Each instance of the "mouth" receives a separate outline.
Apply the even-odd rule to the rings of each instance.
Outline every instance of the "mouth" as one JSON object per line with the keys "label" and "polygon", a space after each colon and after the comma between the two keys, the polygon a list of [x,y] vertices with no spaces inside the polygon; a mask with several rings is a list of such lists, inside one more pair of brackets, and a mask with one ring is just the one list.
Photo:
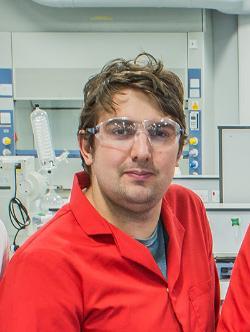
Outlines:
{"label": "mouth", "polygon": [[150,170],[136,169],[132,169],[125,171],[124,174],[131,178],[135,179],[136,180],[145,180],[153,176],[154,174],[154,172]]}

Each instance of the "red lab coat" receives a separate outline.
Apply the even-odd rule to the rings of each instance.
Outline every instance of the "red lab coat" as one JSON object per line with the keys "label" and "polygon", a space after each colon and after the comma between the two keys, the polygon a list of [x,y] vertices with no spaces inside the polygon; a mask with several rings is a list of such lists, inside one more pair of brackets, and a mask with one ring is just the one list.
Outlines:
{"label": "red lab coat", "polygon": [[250,225],[245,236],[237,257],[234,265],[231,278],[229,287],[222,309],[221,317],[219,322],[217,332],[250,332]]}
{"label": "red lab coat", "polygon": [[90,203],[82,192],[82,188],[88,185],[88,177],[82,172],[75,178],[69,204],[63,207],[49,223],[34,235],[16,252],[7,269],[0,288],[0,332],[7,332],[65,332],[124,332],[167,332],[210,332],[214,331],[218,316],[219,304],[219,286],[214,261],[212,255],[212,243],[210,230],[203,205],[198,197],[193,192],[176,185],[172,185],[163,199],[161,215],[169,240],[166,254],[167,262],[168,280],[164,277],[148,249],[143,245],[103,219]]}

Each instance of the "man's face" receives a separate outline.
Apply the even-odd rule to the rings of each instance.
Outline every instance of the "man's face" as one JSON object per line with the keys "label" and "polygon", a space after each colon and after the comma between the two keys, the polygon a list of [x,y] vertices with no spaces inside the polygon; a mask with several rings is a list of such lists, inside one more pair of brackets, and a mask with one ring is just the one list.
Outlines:
{"label": "man's face", "polygon": [[[160,204],[162,198],[173,178],[175,167],[178,162],[178,139],[176,139],[168,146],[163,149],[154,149],[144,131],[140,131],[135,137],[131,145],[128,149],[118,149],[106,144],[104,140],[95,137],[94,149],[85,150],[83,142],[80,142],[81,150],[86,163],[91,167],[91,185],[88,190],[91,194],[92,199],[100,204],[116,206],[136,212],[141,212]],[[157,121],[166,116],[161,111],[157,103],[147,95],[138,90],[127,89],[114,96],[114,101],[117,106],[117,112],[113,115],[104,112],[99,119],[98,123],[105,121],[113,117],[127,117],[134,121],[152,120]]]}

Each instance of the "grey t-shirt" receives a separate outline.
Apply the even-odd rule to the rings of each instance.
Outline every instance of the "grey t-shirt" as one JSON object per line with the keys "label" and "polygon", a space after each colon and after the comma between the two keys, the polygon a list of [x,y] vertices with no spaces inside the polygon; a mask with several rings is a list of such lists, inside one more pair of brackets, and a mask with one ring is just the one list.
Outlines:
{"label": "grey t-shirt", "polygon": [[166,249],[167,235],[164,228],[162,223],[160,219],[155,230],[152,235],[148,238],[144,240],[140,239],[136,239],[148,248],[153,256],[162,273],[164,277],[167,277],[167,273],[166,254]]}

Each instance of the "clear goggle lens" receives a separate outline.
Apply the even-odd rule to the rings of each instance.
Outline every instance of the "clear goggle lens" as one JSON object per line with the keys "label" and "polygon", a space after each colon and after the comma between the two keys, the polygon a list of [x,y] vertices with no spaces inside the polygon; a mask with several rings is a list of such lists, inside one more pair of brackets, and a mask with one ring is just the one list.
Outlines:
{"label": "clear goggle lens", "polygon": [[119,118],[111,118],[106,121],[102,122],[95,127],[86,129],[86,132],[93,134],[103,142],[101,143],[114,147],[121,148],[125,149],[129,147],[133,142],[136,136],[141,132],[145,133],[153,147],[160,148],[166,147],[170,145],[181,135],[183,130],[178,123],[168,118],[164,118],[158,121],[146,120],[139,122],[134,121],[124,117]]}

